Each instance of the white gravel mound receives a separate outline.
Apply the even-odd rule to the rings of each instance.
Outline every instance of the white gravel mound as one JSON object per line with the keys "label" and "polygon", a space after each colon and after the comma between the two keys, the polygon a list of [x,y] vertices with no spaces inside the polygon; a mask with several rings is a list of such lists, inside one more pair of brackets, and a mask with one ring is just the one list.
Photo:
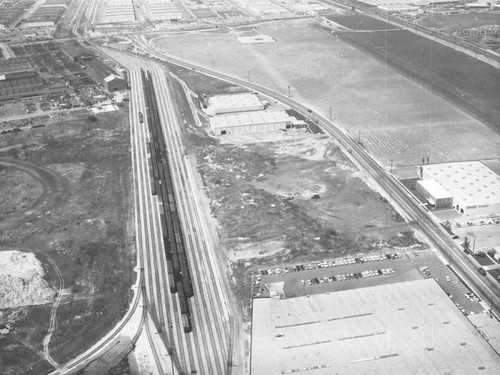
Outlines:
{"label": "white gravel mound", "polygon": [[12,250],[13,251],[0,251],[0,309],[12,308],[50,303],[53,299],[56,292],[48,285],[47,281],[43,279],[44,273],[41,263],[36,257],[34,253],[24,252]]}

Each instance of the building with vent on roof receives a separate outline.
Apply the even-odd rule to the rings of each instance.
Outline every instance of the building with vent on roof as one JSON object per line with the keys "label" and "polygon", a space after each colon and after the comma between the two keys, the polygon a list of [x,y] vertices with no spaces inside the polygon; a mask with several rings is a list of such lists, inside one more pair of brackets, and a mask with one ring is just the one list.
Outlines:
{"label": "building with vent on roof", "polygon": [[256,95],[251,93],[239,93],[241,94],[219,95],[213,96],[209,98],[209,113],[216,115],[229,113],[233,113],[264,110],[264,105]]}
{"label": "building with vent on roof", "polygon": [[453,197],[453,207],[461,213],[474,214],[491,214],[500,213],[500,176],[481,162],[479,161],[473,161],[469,162],[459,162],[419,166],[418,176],[423,180],[433,180]]}

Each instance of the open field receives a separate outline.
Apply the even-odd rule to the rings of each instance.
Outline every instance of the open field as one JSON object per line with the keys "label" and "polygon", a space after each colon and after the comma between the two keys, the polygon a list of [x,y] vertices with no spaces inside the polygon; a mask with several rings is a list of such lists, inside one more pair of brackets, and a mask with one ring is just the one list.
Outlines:
{"label": "open field", "polygon": [[[404,30],[385,33],[362,33],[342,32],[338,33],[339,37],[355,45],[408,76],[422,82],[426,85],[456,102],[462,107],[490,125],[494,129],[499,132],[500,109],[498,98],[500,91],[500,74],[498,69],[462,53],[438,43]],[[343,24],[345,19],[334,18],[338,23]],[[356,19],[361,16],[350,16],[350,18]]]}
{"label": "open field", "polygon": [[[8,168],[3,170],[9,184],[0,184],[0,195],[10,194],[11,206],[20,201],[16,208],[2,215],[0,238],[0,250],[16,249],[34,252],[42,263],[49,285],[56,290],[61,287],[57,274],[47,257],[53,260],[62,274],[64,285],[62,301],[57,310],[57,324],[50,341],[49,352],[56,362],[60,363],[81,352],[106,333],[127,309],[130,296],[130,286],[133,282],[133,232],[130,228],[130,166],[128,146],[129,139],[127,110],[96,115],[98,122],[89,122],[86,115],[50,120],[45,128],[26,129],[18,133],[9,133],[0,137],[0,151],[15,146],[4,152],[3,164],[10,163]],[[51,304],[43,306],[22,308],[2,311],[2,324],[7,320],[12,326],[11,332],[3,335],[0,344],[0,374],[45,374],[51,367],[40,354],[50,320]],[[17,182],[29,188],[25,191],[17,189],[7,192]]]}
{"label": "open field", "polygon": [[383,30],[396,29],[397,27],[393,25],[379,20],[365,15],[355,15],[357,16],[348,15],[338,16],[334,15],[330,15],[325,17],[349,29],[356,30]]}
{"label": "open field", "polygon": [[[164,50],[173,55],[235,76],[271,87],[282,93],[288,93],[288,85],[295,98],[309,105],[328,117],[330,107],[337,123],[357,138],[361,132],[361,142],[382,164],[389,165],[392,158],[394,165],[418,164],[425,155],[433,162],[500,157],[500,136],[492,130],[428,88],[414,82],[383,62],[369,56],[309,22],[301,21],[281,21],[260,26],[258,32],[272,36],[278,43],[260,44],[240,44],[236,38],[236,33],[189,33],[155,40]],[[491,90],[493,79],[487,79],[487,74],[482,74],[483,80]],[[473,60],[477,70],[485,64]],[[414,57],[418,61],[427,61],[423,55]],[[495,97],[488,99],[488,103],[493,103]],[[467,85],[465,77],[460,82]],[[415,52],[425,53],[414,47]],[[468,95],[468,87],[463,92]]]}
{"label": "open field", "polygon": [[496,25],[500,24],[500,13],[482,12],[469,12],[471,13],[448,15],[434,15],[419,19],[418,22],[421,26],[434,29],[443,30],[451,33],[451,32],[478,26],[487,25]]}

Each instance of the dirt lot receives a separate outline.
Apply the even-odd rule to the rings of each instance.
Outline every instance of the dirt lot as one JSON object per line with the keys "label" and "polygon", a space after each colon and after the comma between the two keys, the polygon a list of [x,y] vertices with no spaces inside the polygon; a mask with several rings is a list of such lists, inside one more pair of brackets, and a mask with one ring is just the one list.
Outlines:
{"label": "dirt lot", "polygon": [[[130,226],[130,185],[131,179],[129,155],[128,109],[97,115],[98,122],[89,122],[87,116],[55,118],[44,128],[29,129],[0,136],[1,175],[6,184],[0,184],[0,195],[9,199],[1,199],[0,250],[16,249],[34,252],[42,263],[50,286],[57,290],[60,286],[56,272],[49,262],[47,256],[53,260],[62,274],[64,282],[64,295],[57,311],[57,323],[49,345],[49,352],[55,361],[61,363],[85,349],[108,331],[123,315],[128,305],[133,277],[133,231]],[[41,357],[42,345],[50,320],[51,304],[43,306],[3,310],[1,324],[10,323],[13,329],[0,338],[0,374],[45,374],[52,366]]]}
{"label": "dirt lot", "polygon": [[[155,40],[165,51],[178,57],[212,68],[212,61],[216,70],[268,86],[283,94],[288,94],[288,84],[294,98],[308,105],[328,117],[330,106],[337,122],[356,138],[360,131],[363,144],[382,164],[390,165],[390,160],[394,160],[394,165],[419,164],[423,156],[429,156],[432,162],[440,162],[500,157],[500,136],[461,109],[427,87],[411,80],[386,63],[383,56],[376,59],[343,41],[339,38],[307,21],[281,21],[260,26],[257,31],[273,37],[278,43],[244,45],[238,42],[234,33],[219,34],[209,33],[183,34]],[[477,73],[458,74],[459,64],[455,55],[442,54],[441,49],[432,44],[434,60],[444,59],[435,68],[442,67],[448,59],[455,61],[441,73],[468,87],[461,89],[466,97],[472,96],[471,103],[477,103],[487,92],[480,92],[477,100],[470,90],[479,90],[480,82],[486,81],[485,90],[490,90],[498,74],[482,71],[484,65],[473,59],[467,68],[478,70],[478,81],[474,80],[474,86],[466,82]],[[429,46],[417,43],[412,50],[415,63],[429,63]],[[383,33],[362,33],[368,42],[379,34],[383,43]],[[486,98],[485,105],[495,103],[496,94]],[[393,48],[401,48],[401,43],[396,40]],[[389,32],[387,36],[396,35],[400,32]],[[492,112],[498,112],[498,108],[493,107]],[[416,42],[412,38],[408,43]]]}

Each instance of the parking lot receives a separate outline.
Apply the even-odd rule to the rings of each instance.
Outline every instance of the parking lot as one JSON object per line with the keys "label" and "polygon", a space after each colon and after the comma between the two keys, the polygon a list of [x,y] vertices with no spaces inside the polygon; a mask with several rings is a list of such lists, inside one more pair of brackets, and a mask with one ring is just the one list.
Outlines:
{"label": "parking lot", "polygon": [[459,279],[450,269],[441,262],[431,250],[420,250],[401,253],[389,253],[363,257],[332,260],[316,263],[299,264],[279,268],[260,270],[253,276],[253,297],[269,297],[265,284],[281,281],[285,282],[284,291],[287,298],[339,291],[426,278],[434,278],[440,286],[450,297],[465,315],[481,313],[484,308],[479,304],[480,300]]}
{"label": "parking lot", "polygon": [[254,280],[255,287],[254,292],[254,297],[268,297],[264,284],[281,281],[285,281],[285,294],[287,298],[343,290],[417,279],[422,278],[417,269],[401,254],[390,253],[392,254],[383,254],[360,258],[350,258],[311,264],[301,264],[300,270],[296,270],[298,265],[285,268],[269,270],[260,270],[259,275],[255,275]]}
{"label": "parking lot", "polygon": [[466,287],[454,273],[437,258],[431,250],[423,251],[414,253],[410,252],[406,254],[408,258],[417,268],[427,267],[429,271],[429,277],[433,277],[447,294],[452,296],[452,299],[459,308],[465,314],[474,314],[483,312],[483,307],[479,304],[479,300],[476,301],[469,293],[474,293]]}

